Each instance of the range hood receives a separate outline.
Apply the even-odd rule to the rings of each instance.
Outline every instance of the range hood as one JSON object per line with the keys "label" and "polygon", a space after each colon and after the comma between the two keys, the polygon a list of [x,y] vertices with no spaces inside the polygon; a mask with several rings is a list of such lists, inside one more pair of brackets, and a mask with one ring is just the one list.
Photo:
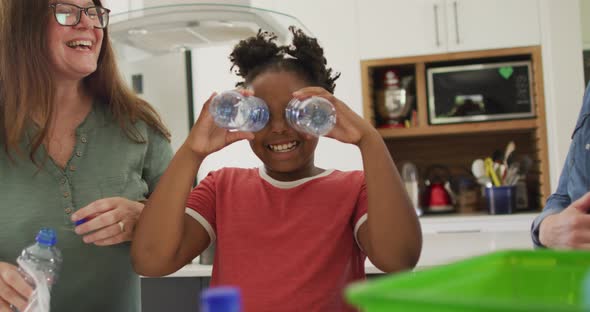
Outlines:
{"label": "range hood", "polygon": [[224,44],[237,41],[256,34],[260,28],[277,34],[279,42],[286,42],[289,37],[288,27],[292,25],[309,32],[297,18],[280,12],[253,7],[244,1],[234,1],[230,3],[207,3],[176,1],[176,4],[145,7],[141,9],[112,14],[110,19],[109,30],[110,36],[117,45],[123,45],[140,50],[151,55],[160,55],[198,47]]}

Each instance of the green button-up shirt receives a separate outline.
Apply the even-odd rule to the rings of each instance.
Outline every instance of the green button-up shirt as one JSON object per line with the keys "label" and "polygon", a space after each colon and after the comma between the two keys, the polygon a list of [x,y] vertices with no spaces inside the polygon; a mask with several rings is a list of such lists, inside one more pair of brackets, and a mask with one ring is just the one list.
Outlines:
{"label": "green button-up shirt", "polygon": [[[162,135],[141,121],[136,126],[148,143],[137,143],[128,138],[124,132],[100,104],[95,104],[92,110],[76,131],[76,143],[73,155],[63,170],[48,157],[40,170],[28,157],[12,157],[16,161],[12,164],[4,150],[0,150],[0,261],[14,263],[23,248],[33,243],[36,232],[42,227],[51,227],[57,230],[58,239],[57,246],[63,253],[63,263],[57,282],[52,291],[51,311],[140,312],[140,296],[139,277],[132,269],[129,251],[130,243],[104,247],[84,243],[81,236],[74,234],[70,214],[98,199],[118,196],[137,201],[146,199],[153,190],[172,157],[172,151],[169,143]],[[41,161],[46,152],[41,147],[38,154]],[[24,138],[22,146],[25,151],[28,140]]]}

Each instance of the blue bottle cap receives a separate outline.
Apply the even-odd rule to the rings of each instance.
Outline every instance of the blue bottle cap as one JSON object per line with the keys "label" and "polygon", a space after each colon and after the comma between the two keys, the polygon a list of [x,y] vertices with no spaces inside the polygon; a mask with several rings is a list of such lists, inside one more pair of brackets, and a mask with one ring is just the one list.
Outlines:
{"label": "blue bottle cap", "polygon": [[55,230],[50,228],[41,228],[37,235],[35,240],[40,244],[51,247],[55,245],[57,241],[57,236]]}
{"label": "blue bottle cap", "polygon": [[82,224],[88,221],[88,218],[85,218],[81,219],[75,222],[76,227],[77,226]]}
{"label": "blue bottle cap", "polygon": [[224,286],[222,287],[214,287],[204,290],[201,295],[201,310],[204,312],[241,312],[241,294],[239,288],[235,287]]}

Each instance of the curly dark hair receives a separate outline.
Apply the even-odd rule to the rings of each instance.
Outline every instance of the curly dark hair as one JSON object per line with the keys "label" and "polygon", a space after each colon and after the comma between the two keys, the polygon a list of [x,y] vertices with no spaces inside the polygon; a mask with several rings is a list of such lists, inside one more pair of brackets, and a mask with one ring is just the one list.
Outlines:
{"label": "curly dark hair", "polygon": [[333,74],[331,68],[327,68],[323,50],[315,39],[304,34],[301,30],[290,25],[289,29],[293,35],[292,45],[278,46],[275,42],[277,35],[260,29],[257,35],[241,41],[235,46],[229,58],[232,63],[231,70],[237,67],[236,74],[242,77],[244,81],[236,83],[238,87],[247,85],[260,74],[270,70],[277,71],[287,71],[296,73],[312,85],[322,87],[333,94],[335,87],[335,80],[339,78],[340,73]]}

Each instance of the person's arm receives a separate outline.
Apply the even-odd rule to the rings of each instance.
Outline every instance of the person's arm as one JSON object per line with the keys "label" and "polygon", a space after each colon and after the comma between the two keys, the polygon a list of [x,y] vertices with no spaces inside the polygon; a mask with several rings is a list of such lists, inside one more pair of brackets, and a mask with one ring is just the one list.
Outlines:
{"label": "person's arm", "polygon": [[570,205],[563,211],[556,214],[551,214],[545,217],[544,220],[540,223],[539,240],[542,245],[547,247],[559,249],[579,249],[590,250],[590,215],[587,214],[590,210],[590,191]]}
{"label": "person's arm", "polygon": [[368,122],[364,120],[343,103],[324,89],[311,87],[300,90],[293,95],[298,98],[303,98],[315,95],[324,97],[334,104],[337,112],[337,126],[327,135],[342,142],[357,145],[361,151],[366,182],[368,203],[367,221],[361,225],[357,233],[357,237],[364,251],[375,266],[385,272],[394,272],[414,268],[420,256],[422,244],[422,237],[419,221],[395,165],[383,140],[377,131]]}
{"label": "person's arm", "polygon": [[[135,225],[142,211],[147,200],[137,200],[137,198],[110,197],[97,200],[80,209],[71,216],[73,222],[86,218],[88,221],[76,227],[75,232],[80,235],[85,243],[100,246],[108,246],[130,241],[133,236]],[[172,157],[172,148],[166,137],[145,124],[147,136],[146,140],[147,148],[145,154],[141,176],[148,186],[148,192],[143,195],[147,198],[153,191],[158,180],[166,168]]]}
{"label": "person's arm", "polygon": [[253,138],[253,134],[244,132],[231,132],[217,127],[208,111],[210,98],[204,106],[196,123],[184,144],[177,152],[149,199],[137,224],[131,250],[132,262],[137,273],[147,276],[160,276],[172,273],[179,269],[203,251],[208,245],[210,239],[206,230],[202,225],[191,217],[185,214],[185,205],[197,172],[206,156],[238,140]]}
{"label": "person's arm", "polygon": [[541,214],[536,217],[531,226],[531,236],[533,243],[536,247],[543,247],[548,246],[540,241],[540,232],[541,224],[544,223],[545,219],[561,212],[567,208],[571,204],[571,200],[568,194],[569,170],[570,166],[568,165],[571,161],[572,151],[569,152],[565,164],[560,177],[558,187],[555,193],[554,193],[549,197]]}
{"label": "person's arm", "polygon": [[161,179],[153,194],[151,195],[137,224],[131,250],[133,264],[137,273],[147,276],[160,276],[172,273],[179,269],[203,251],[209,243],[209,238],[207,233],[201,225],[185,213],[185,204],[192,186],[193,181],[204,158],[194,154],[189,146],[185,144],[177,152]]}
{"label": "person's arm", "polygon": [[543,247],[573,249],[588,249],[590,245],[590,218],[587,213],[590,207],[590,201],[583,199],[590,188],[590,148],[588,144],[590,137],[590,83],[585,94],[583,103],[573,135],[566,160],[561,174],[556,192],[549,197],[543,211],[534,221],[531,227],[531,237],[537,247]]}
{"label": "person's arm", "polygon": [[418,261],[421,252],[422,240],[420,225],[414,208],[411,203],[401,179],[389,152],[380,135],[374,128],[364,134],[358,145],[362,155],[366,181],[368,206],[367,220],[359,229],[357,236],[364,250],[371,261],[375,266],[385,272],[394,272],[413,268]]}

